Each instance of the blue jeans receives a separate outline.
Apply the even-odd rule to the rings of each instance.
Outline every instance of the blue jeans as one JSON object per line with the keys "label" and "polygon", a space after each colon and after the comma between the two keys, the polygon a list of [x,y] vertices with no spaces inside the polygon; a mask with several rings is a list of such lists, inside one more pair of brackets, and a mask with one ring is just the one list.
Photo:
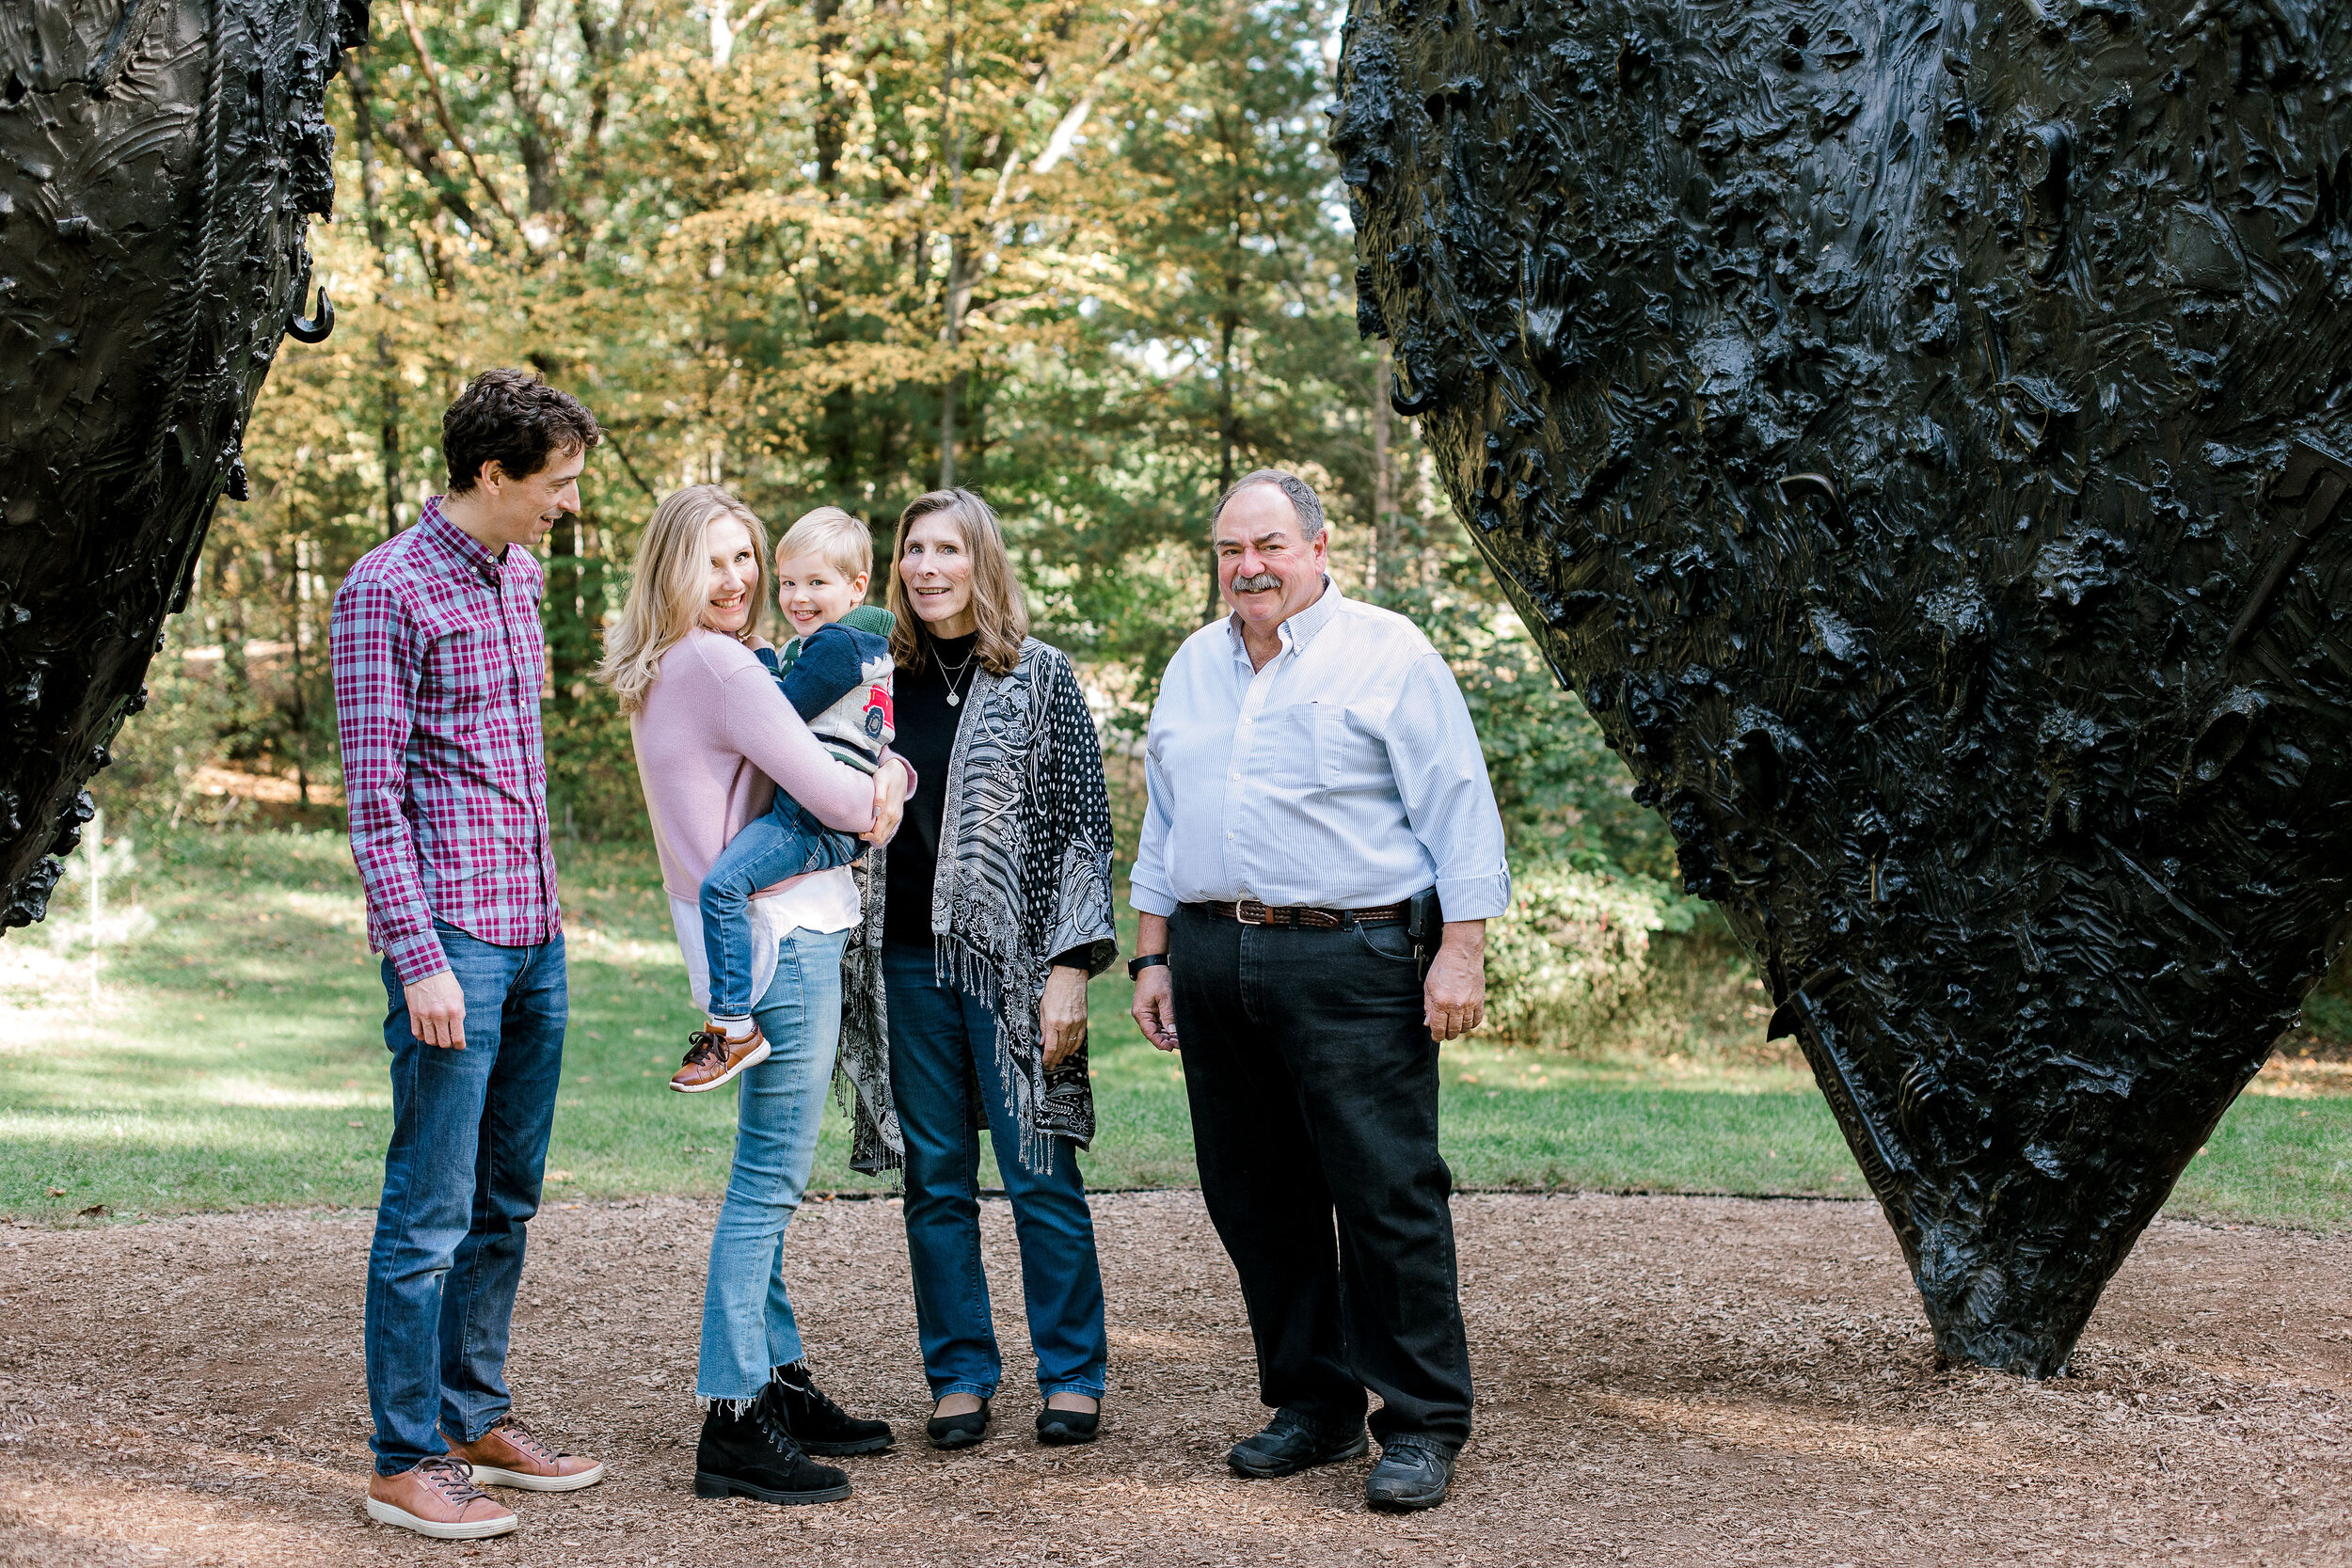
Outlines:
{"label": "blue jeans", "polygon": [[404,988],[389,959],[383,964],[394,1119],[368,1269],[364,1345],[377,1471],[393,1475],[447,1448],[441,1427],[468,1443],[479,1438],[511,1405],[503,1373],[512,1308],[525,1253],[525,1224],[536,1211],[558,1085],[568,1004],[564,946],[560,935],[533,947],[500,947],[436,921],[440,942],[465,999],[465,1049],[426,1046],[411,1034]]}
{"label": "blue jeans", "polygon": [[729,1183],[711,1243],[700,1343],[697,1395],[707,1400],[749,1401],[770,1381],[771,1368],[802,1359],[803,1346],[781,1273],[783,1235],[803,1196],[812,1163],[840,1030],[843,957],[850,932],[821,934],[797,929],[781,942],[775,976],[754,1012],[771,1054],[739,1077],[739,1126]]}
{"label": "blue jeans", "polygon": [[752,1012],[753,938],[746,908],[753,893],[795,876],[836,867],[853,862],[866,846],[856,834],[829,829],[781,791],[769,812],[741,829],[720,854],[698,892],[709,982],[709,1013],[714,1017],[739,1018]]}
{"label": "blue jeans", "polygon": [[903,1206],[925,1371],[935,1401],[956,1392],[993,1398],[1003,1372],[980,1247],[977,1197],[978,1147],[970,1097],[976,1085],[1016,1222],[1028,1327],[1042,1395],[1064,1391],[1102,1398],[1107,1356],[1104,1299],[1091,1218],[1073,1148],[1054,1139],[1049,1169],[1029,1171],[1017,1156],[1020,1127],[998,1065],[996,1018],[987,1002],[937,978],[931,948],[892,943],[883,949],[893,1093],[905,1142]]}

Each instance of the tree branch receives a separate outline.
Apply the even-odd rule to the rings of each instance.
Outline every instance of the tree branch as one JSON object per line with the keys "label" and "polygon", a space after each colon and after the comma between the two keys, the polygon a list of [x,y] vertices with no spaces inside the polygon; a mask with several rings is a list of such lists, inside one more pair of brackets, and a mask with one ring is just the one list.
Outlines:
{"label": "tree branch", "polygon": [[415,49],[443,132],[462,155],[473,176],[509,224],[521,235],[522,228],[500,189],[482,168],[467,138],[459,131],[441,87],[438,71],[418,23],[410,0],[400,0],[400,10],[407,36]]}

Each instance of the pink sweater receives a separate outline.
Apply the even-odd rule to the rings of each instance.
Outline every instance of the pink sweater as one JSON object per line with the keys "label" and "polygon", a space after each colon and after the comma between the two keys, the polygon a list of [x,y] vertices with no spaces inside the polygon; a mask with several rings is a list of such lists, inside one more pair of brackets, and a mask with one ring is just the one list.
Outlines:
{"label": "pink sweater", "polygon": [[873,780],[827,754],[753,653],[734,640],[698,627],[667,653],[641,711],[631,717],[631,733],[666,891],[691,902],[721,850],[745,824],[765,812],[779,786],[829,827],[860,833],[873,825]]}

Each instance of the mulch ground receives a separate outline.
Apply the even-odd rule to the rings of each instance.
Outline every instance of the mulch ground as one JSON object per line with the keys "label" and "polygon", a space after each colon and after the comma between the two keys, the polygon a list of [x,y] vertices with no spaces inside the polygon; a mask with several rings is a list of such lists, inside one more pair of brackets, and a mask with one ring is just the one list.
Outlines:
{"label": "mulch ground", "polygon": [[1365,1461],[1279,1481],[1241,1482],[1223,1470],[1222,1450],[1259,1424],[1247,1331],[1231,1273],[1194,1194],[1098,1197],[1114,1359],[1104,1437],[1089,1449],[1037,1448],[1009,1211],[991,1201],[983,1223],[1010,1372],[990,1441],[957,1456],[929,1450],[898,1212],[885,1201],[812,1203],[787,1242],[789,1277],[820,1378],[849,1407],[898,1424],[897,1451],[846,1462],[858,1490],[844,1504],[787,1509],[691,1497],[692,1386],[702,1271],[715,1204],[682,1200],[556,1207],[535,1223],[510,1366],[520,1412],[564,1446],[608,1461],[605,1484],[562,1497],[508,1493],[526,1521],[516,1535],[483,1544],[432,1544],[368,1523],[359,1307],[371,1213],[276,1212],[76,1229],[0,1227],[0,1563],[362,1565],[482,1558],[510,1564],[792,1564],[1600,1563],[2352,1562],[2346,1382],[2352,1371],[2352,1240],[2158,1223],[2111,1288],[2068,1376],[2039,1385],[1975,1370],[1940,1371],[1898,1250],[1873,1207],[1852,1204],[1592,1196],[1466,1196],[1456,1201],[1479,1420],[1449,1507],[1400,1520],[1364,1511]]}

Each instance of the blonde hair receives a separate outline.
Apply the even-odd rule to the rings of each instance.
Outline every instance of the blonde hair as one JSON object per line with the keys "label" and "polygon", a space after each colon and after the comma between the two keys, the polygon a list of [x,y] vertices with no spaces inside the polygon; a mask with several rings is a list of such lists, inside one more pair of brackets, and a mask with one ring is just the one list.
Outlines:
{"label": "blonde hair", "polygon": [[915,672],[922,668],[931,638],[917,633],[918,623],[898,565],[904,556],[913,526],[924,517],[943,513],[956,524],[972,564],[971,603],[977,624],[977,656],[991,674],[1005,675],[1014,668],[1030,626],[1025,592],[1015,574],[996,515],[979,496],[968,489],[953,488],[926,493],[906,506],[898,524],[887,592],[887,605],[897,623],[890,641],[896,665]]}
{"label": "blonde hair", "polygon": [[840,507],[821,506],[803,515],[793,523],[776,546],[775,560],[779,567],[787,561],[815,555],[850,578],[870,575],[873,562],[872,534],[865,522]]}
{"label": "blonde hair", "polygon": [[707,528],[716,519],[730,516],[746,527],[760,575],[751,591],[751,614],[738,639],[748,641],[759,626],[768,590],[767,543],[763,523],[738,497],[717,485],[698,483],[674,492],[660,501],[638,546],[628,591],[619,617],[605,629],[605,656],[596,671],[596,678],[614,689],[624,713],[638,713],[658,675],[662,657],[697,626],[709,588]]}

